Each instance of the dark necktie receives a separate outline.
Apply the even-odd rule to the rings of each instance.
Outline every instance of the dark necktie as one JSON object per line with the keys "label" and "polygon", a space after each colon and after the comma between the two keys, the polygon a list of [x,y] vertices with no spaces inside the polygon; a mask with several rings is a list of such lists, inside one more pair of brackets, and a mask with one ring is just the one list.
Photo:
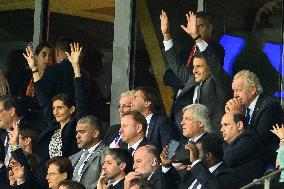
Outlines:
{"label": "dark necktie", "polygon": [[247,127],[249,126],[250,120],[250,109],[248,108],[246,108],[245,119]]}
{"label": "dark necktie", "polygon": [[134,153],[134,148],[130,147],[129,149],[128,147],[128,151],[132,156],[133,151]]}
{"label": "dark necktie", "polygon": [[199,104],[200,102],[200,97],[201,89],[202,81],[197,87],[197,96],[194,103],[195,103]]}

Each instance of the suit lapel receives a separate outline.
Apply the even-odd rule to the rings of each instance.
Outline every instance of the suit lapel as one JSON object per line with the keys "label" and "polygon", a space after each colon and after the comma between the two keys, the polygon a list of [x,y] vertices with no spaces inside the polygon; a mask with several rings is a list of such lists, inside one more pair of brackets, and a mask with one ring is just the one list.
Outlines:
{"label": "suit lapel", "polygon": [[178,97],[178,98],[184,95],[191,89],[196,85],[196,83],[194,79],[194,77],[190,77],[185,86],[182,90]]}
{"label": "suit lapel", "polygon": [[97,147],[97,148],[88,159],[84,167],[84,170],[81,172],[85,173],[84,172],[90,165],[94,160],[100,153],[100,152],[105,145],[102,143]]}
{"label": "suit lapel", "polygon": [[260,106],[262,103],[263,99],[263,95],[261,94],[258,99],[252,115],[251,120],[249,125],[252,126],[253,126],[255,121],[259,115]]}
{"label": "suit lapel", "polygon": [[149,126],[147,137],[149,141],[150,140],[152,135],[155,124],[157,117],[155,115],[154,113],[150,121]]}

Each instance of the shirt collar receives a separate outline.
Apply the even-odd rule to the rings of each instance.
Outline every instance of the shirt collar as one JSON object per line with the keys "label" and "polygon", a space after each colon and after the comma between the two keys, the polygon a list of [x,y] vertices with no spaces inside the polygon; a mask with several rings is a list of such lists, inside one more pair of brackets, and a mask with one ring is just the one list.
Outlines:
{"label": "shirt collar", "polygon": [[204,133],[201,134],[196,137],[192,138],[188,139],[196,143],[204,134]]}
{"label": "shirt collar", "polygon": [[150,114],[146,116],[146,120],[148,125],[150,124],[150,121],[153,115],[153,113]]}
{"label": "shirt collar", "polygon": [[118,184],[124,177],[112,183],[112,186],[114,186]]}
{"label": "shirt collar", "polygon": [[249,112],[253,112],[255,108],[257,100],[258,100],[259,96],[258,94],[255,99],[252,101],[248,107],[251,111]]}
{"label": "shirt collar", "polygon": [[0,168],[1,168],[5,165],[3,163],[0,163]]}
{"label": "shirt collar", "polygon": [[100,144],[102,141],[103,140],[100,141],[96,144],[92,146],[92,147],[88,149],[89,154],[93,153]]}
{"label": "shirt collar", "polygon": [[131,146],[129,146],[128,144],[128,149],[131,147],[134,149],[134,153],[138,147],[138,146],[143,139],[144,138],[141,139],[135,143]]}
{"label": "shirt collar", "polygon": [[209,170],[211,173],[215,171],[223,162],[221,160],[221,162],[209,168]]}

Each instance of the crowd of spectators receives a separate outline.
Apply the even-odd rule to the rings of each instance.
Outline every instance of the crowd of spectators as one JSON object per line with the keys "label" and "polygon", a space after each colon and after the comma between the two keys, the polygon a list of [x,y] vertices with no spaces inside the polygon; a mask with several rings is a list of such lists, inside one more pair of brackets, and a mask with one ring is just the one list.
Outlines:
{"label": "crowd of spectators", "polygon": [[[80,58],[82,51],[80,44],[68,39],[59,40],[54,46],[47,42],[42,42],[34,49],[28,46],[23,54],[28,66],[27,84],[21,97],[10,95],[12,83],[0,71],[0,188],[77,189],[171,189],[175,188],[186,189],[218,189],[239,188],[271,172],[280,167],[284,167],[284,113],[277,99],[265,94],[257,76],[249,70],[242,70],[231,79],[223,69],[224,51],[220,45],[212,41],[213,18],[204,12],[186,13],[186,25],[180,26],[193,40],[192,48],[182,55],[177,52],[170,32],[170,24],[166,12],[162,10],[160,17],[164,48],[164,53],[168,68],[164,76],[165,85],[171,86],[175,92],[171,113],[167,117],[163,111],[163,106],[158,92],[152,87],[138,87],[131,91],[121,93],[118,107],[121,123],[105,127],[94,110],[97,106],[91,102],[98,98],[95,93],[89,94],[92,84],[88,71],[81,67]],[[30,101],[37,111],[27,114],[27,106],[19,102],[25,97],[31,97]],[[278,182],[284,182],[284,176],[282,171]]]}

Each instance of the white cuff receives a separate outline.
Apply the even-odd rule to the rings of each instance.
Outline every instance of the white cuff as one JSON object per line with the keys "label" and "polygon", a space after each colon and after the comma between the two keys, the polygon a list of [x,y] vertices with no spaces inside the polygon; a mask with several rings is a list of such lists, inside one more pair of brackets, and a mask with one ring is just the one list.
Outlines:
{"label": "white cuff", "polygon": [[195,160],[192,164],[191,167],[192,167],[197,164],[197,163],[201,161],[201,159],[197,159],[199,160]]}
{"label": "white cuff", "polygon": [[201,42],[196,42],[196,44],[198,47],[201,53],[202,52],[208,47],[208,44],[203,40],[199,41]]}
{"label": "white cuff", "polygon": [[173,41],[171,38],[170,40],[164,41],[163,42],[165,50],[166,51],[173,47]]}
{"label": "white cuff", "polygon": [[167,168],[163,166],[162,167],[162,171],[163,173],[167,173],[170,169],[172,167]]}

